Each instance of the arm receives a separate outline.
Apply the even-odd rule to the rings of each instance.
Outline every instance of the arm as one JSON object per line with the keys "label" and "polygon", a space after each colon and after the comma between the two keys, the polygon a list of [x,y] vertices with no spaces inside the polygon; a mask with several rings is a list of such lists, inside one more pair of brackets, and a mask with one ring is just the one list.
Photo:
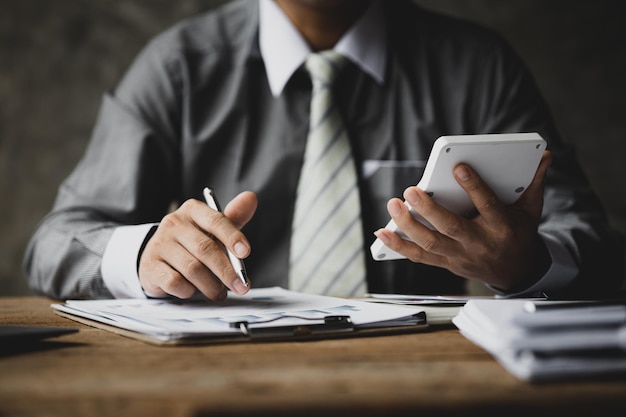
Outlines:
{"label": "arm", "polygon": [[[31,288],[55,298],[98,298],[116,296],[142,296],[144,291],[138,280],[139,275],[152,296],[167,292],[168,284],[151,282],[144,271],[146,262],[138,263],[137,256],[143,246],[143,259],[163,258],[155,248],[175,220],[188,226],[192,221],[205,236],[203,244],[214,249],[218,246],[209,236],[216,236],[233,245],[237,241],[247,242],[238,230],[256,203],[247,205],[247,211],[234,204],[225,215],[233,215],[232,220],[214,212],[204,205],[191,202],[182,205],[180,209],[168,215],[171,203],[184,200],[181,196],[190,194],[188,180],[183,172],[181,133],[182,95],[175,52],[163,58],[159,45],[151,44],[137,59],[115,91],[105,95],[91,141],[81,161],[61,186],[51,214],[46,217],[31,240],[25,256],[24,265]],[[230,286],[226,270],[219,267],[228,261],[224,253],[214,251],[218,258],[206,268],[215,268]],[[218,298],[224,291],[220,285],[211,284],[204,287],[210,296]],[[152,224],[160,224],[151,240],[145,241]],[[121,240],[133,249],[127,252],[116,245]],[[213,276],[204,270],[203,276]],[[219,288],[216,293],[208,288]]]}
{"label": "arm", "polygon": [[[587,296],[619,288],[622,279],[623,240],[609,225],[600,203],[591,189],[571,150],[559,138],[546,105],[526,69],[508,47],[503,45],[475,62],[470,57],[463,63],[469,69],[464,82],[474,90],[461,103],[470,103],[461,112],[469,123],[456,128],[467,133],[539,132],[548,142],[552,162],[539,186],[544,190],[539,197],[526,196],[527,208],[520,215],[519,206],[505,208],[489,203],[480,216],[469,222],[465,219],[453,217],[430,204],[429,198],[416,189],[408,189],[405,194],[407,201],[413,200],[416,211],[425,211],[439,221],[439,231],[434,234],[413,225],[413,220],[396,199],[389,203],[390,213],[402,230],[413,229],[411,238],[423,245],[411,248],[393,235],[387,235],[390,247],[418,261],[448,269],[467,278],[478,279],[491,284],[506,294],[529,295],[530,291],[544,291],[557,296]],[[480,179],[471,170],[469,183],[461,181],[476,202],[490,201],[491,192],[481,185]],[[479,252],[492,247],[493,261]],[[506,258],[512,265],[500,265],[495,255]],[[529,262],[534,267],[531,272],[526,269]],[[522,280],[518,271],[526,271]],[[384,238],[387,232],[377,232]]]}
{"label": "arm", "polygon": [[[27,249],[24,262],[27,277],[32,288],[39,292],[55,298],[106,298],[112,295],[103,278],[101,271],[101,261],[106,252],[109,240],[119,226],[136,225],[155,223],[167,212],[168,201],[174,200],[172,179],[177,176],[175,159],[169,156],[168,149],[151,127],[127,109],[127,105],[112,94],[107,94],[104,98],[94,133],[83,157],[72,173],[61,185],[52,211],[40,224]],[[144,159],[142,155],[152,155]]]}

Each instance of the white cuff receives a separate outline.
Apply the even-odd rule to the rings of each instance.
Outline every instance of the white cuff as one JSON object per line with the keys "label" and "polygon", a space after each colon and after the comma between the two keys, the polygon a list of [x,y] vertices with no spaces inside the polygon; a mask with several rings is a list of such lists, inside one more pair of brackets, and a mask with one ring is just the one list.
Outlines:
{"label": "white cuff", "polygon": [[563,288],[575,278],[578,272],[578,267],[572,256],[562,244],[553,236],[541,233],[540,234],[549,252],[552,262],[551,266],[542,278],[529,288],[515,293],[505,293],[490,286],[489,287],[498,294],[507,297],[514,297],[533,296],[534,294]]}
{"label": "white cuff", "polygon": [[137,266],[139,252],[148,233],[155,224],[140,224],[142,225],[121,226],[116,228],[108,242],[102,259],[101,268],[102,277],[107,288],[115,298],[147,298],[141,286],[138,275]]}

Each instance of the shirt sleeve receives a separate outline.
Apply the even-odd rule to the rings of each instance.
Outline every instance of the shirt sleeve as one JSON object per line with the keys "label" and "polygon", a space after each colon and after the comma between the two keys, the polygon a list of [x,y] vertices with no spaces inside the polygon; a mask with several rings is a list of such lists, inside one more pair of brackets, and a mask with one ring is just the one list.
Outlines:
{"label": "shirt sleeve", "polygon": [[486,104],[481,109],[479,105],[472,120],[478,120],[482,130],[494,132],[537,132],[548,141],[548,149],[552,154],[552,163],[546,175],[542,213],[538,231],[549,251],[553,266],[533,286],[524,291],[506,296],[527,296],[539,291],[553,298],[573,298],[601,296],[618,288],[623,278],[623,260],[624,240],[610,225],[601,202],[590,185],[576,157],[575,149],[562,139],[556,127],[546,102],[541,95],[531,74],[512,49],[502,42],[489,59],[490,64],[482,66],[480,82],[476,84],[476,102]]}
{"label": "shirt sleeve", "polygon": [[121,226],[116,228],[113,232],[106,247],[102,260],[101,267],[102,277],[107,288],[115,298],[147,298],[140,284],[138,273],[138,261],[141,250],[148,235],[156,224],[143,224],[139,225]]}
{"label": "shirt sleeve", "polygon": [[[175,112],[176,102],[162,63],[154,53],[147,51],[140,55],[116,90],[105,93],[91,139],[79,163],[60,186],[53,209],[40,224],[29,244],[24,256],[24,270],[30,287],[37,292],[58,299],[105,298],[128,296],[145,296],[138,284],[136,266],[137,254],[148,228],[139,231],[137,235],[127,232],[125,226],[151,224],[161,220],[173,202],[179,201],[179,166],[177,141],[171,135],[170,119],[161,115]],[[106,251],[108,260],[114,258],[114,253],[122,254],[123,258],[118,265],[111,262],[101,265]],[[134,255],[125,253],[126,243],[135,248]],[[102,274],[103,268],[107,273],[106,284]],[[128,78],[139,81],[129,83]],[[150,109],[160,106],[159,111]]]}
{"label": "shirt sleeve", "polygon": [[565,287],[571,283],[579,272],[579,270],[574,259],[563,245],[556,238],[544,233],[539,233],[547,248],[552,261],[551,265],[547,272],[535,283],[531,287],[514,293],[506,293],[492,286],[487,286],[498,295],[509,298],[518,297],[530,297],[544,294]]}

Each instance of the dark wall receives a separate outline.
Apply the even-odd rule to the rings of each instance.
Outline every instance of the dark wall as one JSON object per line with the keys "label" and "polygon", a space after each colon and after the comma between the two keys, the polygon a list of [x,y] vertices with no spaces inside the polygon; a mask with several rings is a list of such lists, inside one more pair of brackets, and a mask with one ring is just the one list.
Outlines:
{"label": "dark wall", "polygon": [[[85,148],[99,105],[102,92],[114,85],[137,52],[151,36],[183,17],[224,2],[215,0],[1,0],[0,8],[0,295],[28,294],[21,268],[21,260],[26,243],[37,224],[50,208],[58,186],[75,164]],[[551,106],[565,140],[575,147],[593,186],[605,204],[612,222],[622,233],[626,233],[626,167],[622,161],[626,148],[626,120],[624,116],[626,91],[626,27],[623,23],[623,2],[615,0],[419,0],[427,7],[479,22],[497,30],[509,40],[527,62]]]}

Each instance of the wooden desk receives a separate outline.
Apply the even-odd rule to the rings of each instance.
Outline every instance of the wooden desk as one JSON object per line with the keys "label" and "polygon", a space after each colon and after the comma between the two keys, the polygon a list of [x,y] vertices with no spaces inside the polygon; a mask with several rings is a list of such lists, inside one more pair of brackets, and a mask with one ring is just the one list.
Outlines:
{"label": "wooden desk", "polygon": [[217,416],[250,415],[293,416],[435,416],[465,415],[495,416],[580,415],[626,415],[626,379],[566,382],[535,385],[521,382],[509,374],[485,352],[469,342],[453,328],[403,335],[303,342],[240,344],[186,347],[157,347],[82,325],[54,315],[49,308],[50,299],[32,298],[0,298],[0,323],[71,327],[79,328],[80,332],[60,337],[18,352],[4,351],[0,357],[0,416],[37,416],[41,415],[76,416]]}

